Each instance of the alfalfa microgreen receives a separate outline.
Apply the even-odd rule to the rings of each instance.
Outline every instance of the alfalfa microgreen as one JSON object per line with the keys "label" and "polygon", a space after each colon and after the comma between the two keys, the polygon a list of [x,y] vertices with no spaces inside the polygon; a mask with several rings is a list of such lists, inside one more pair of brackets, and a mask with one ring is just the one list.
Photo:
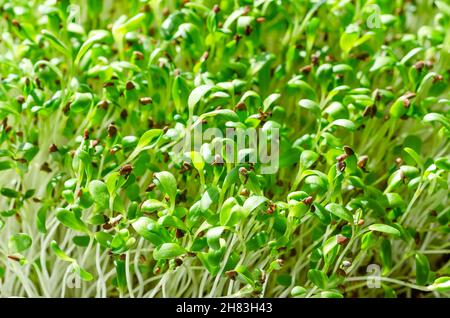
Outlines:
{"label": "alfalfa microgreen", "polygon": [[[449,100],[449,6],[442,0],[408,3],[328,1],[180,1],[159,3],[144,1],[33,2],[0,0],[2,38],[0,47],[0,293],[5,296],[124,297],[387,297],[402,296],[444,297],[449,295],[448,247],[450,211],[448,205],[450,133]],[[277,172],[263,173],[262,163],[239,162],[236,158],[249,158],[257,151],[251,145],[230,155],[227,148],[237,148],[237,142],[221,134],[181,153],[177,149],[181,141],[199,128],[214,128],[223,133],[228,129],[279,129],[279,159]],[[380,288],[367,288],[365,272],[378,265]],[[268,142],[275,136],[267,133],[264,137]],[[73,280],[83,281],[73,289]],[[218,153],[212,152],[223,141]]]}

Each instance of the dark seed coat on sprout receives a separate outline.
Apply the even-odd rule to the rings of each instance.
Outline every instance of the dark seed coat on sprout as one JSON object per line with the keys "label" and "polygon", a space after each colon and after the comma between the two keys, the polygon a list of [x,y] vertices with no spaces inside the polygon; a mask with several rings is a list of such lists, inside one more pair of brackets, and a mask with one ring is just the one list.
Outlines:
{"label": "dark seed coat on sprout", "polygon": [[139,99],[140,104],[143,105],[147,105],[153,103],[153,101],[151,97],[143,97]]}
{"label": "dark seed coat on sprout", "polygon": [[339,234],[337,237],[337,243],[341,245],[345,245],[348,241],[348,238],[344,236]]}
{"label": "dark seed coat on sprout", "polygon": [[348,156],[350,156],[354,154],[354,151],[348,146],[344,146],[343,148],[345,152],[347,155]]}
{"label": "dark seed coat on sprout", "polygon": [[133,166],[130,164],[126,164],[121,167],[119,171],[120,175],[125,176],[129,176],[127,175],[131,174],[132,170],[133,170]]}
{"label": "dark seed coat on sprout", "polygon": [[116,126],[114,124],[110,124],[107,129],[108,134],[108,138],[109,137],[111,138],[116,136],[118,131]]}
{"label": "dark seed coat on sprout", "polygon": [[52,153],[56,152],[58,151],[58,147],[54,144],[51,144],[49,147],[49,152]]}

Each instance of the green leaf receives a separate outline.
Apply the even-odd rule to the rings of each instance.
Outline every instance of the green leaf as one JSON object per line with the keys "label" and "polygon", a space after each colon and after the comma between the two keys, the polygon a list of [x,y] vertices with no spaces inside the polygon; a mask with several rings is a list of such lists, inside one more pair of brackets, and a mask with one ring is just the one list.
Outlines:
{"label": "green leaf", "polygon": [[106,184],[101,181],[97,180],[94,180],[89,183],[89,188],[88,186],[89,191],[93,198],[95,203],[96,203],[98,209],[108,209],[109,205],[110,196]]}
{"label": "green leaf", "polygon": [[204,95],[205,95],[215,86],[211,85],[203,85],[196,87],[190,94],[188,100],[188,106],[190,114],[193,114],[194,108]]}
{"label": "green leaf", "polygon": [[320,298],[344,298],[344,296],[340,293],[336,291],[322,291],[320,294]]}
{"label": "green leaf", "polygon": [[401,234],[400,231],[393,227],[385,224],[373,224],[368,227],[369,230],[374,231],[380,232],[393,235],[399,237],[400,237]]}
{"label": "green leaf", "polygon": [[268,110],[281,96],[281,94],[275,93],[270,95],[264,100],[263,105],[263,110],[264,112],[268,111]]}
{"label": "green leaf", "polygon": [[450,171],[450,158],[439,158],[435,160],[435,164],[438,168],[443,170],[446,171]]}
{"label": "green leaf", "polygon": [[111,243],[113,239],[113,235],[109,234],[111,233],[101,232],[96,232],[95,234],[95,238],[100,245],[105,248],[109,248]]}
{"label": "green leaf", "polygon": [[22,252],[28,249],[32,244],[32,240],[30,236],[28,234],[24,233],[18,233],[13,235],[12,235],[9,240],[8,247],[12,252],[18,253]]}
{"label": "green leaf", "polygon": [[233,197],[228,197],[230,198],[226,199],[222,206],[220,210],[220,223],[221,225],[225,225],[228,220],[229,220],[231,213],[232,208],[236,205],[237,205],[237,202],[235,198]]}
{"label": "green leaf", "polygon": [[384,239],[381,244],[380,256],[383,270],[382,273],[385,274],[389,272],[389,271],[392,267],[392,250],[390,241],[388,239]]}
{"label": "green leaf", "polygon": [[300,286],[295,286],[291,291],[291,295],[294,297],[301,297],[305,295],[306,295],[307,291],[304,287]]}
{"label": "green leaf", "polygon": [[318,103],[314,101],[307,99],[301,99],[299,102],[299,106],[306,109],[310,110],[316,117],[320,117],[321,113],[321,109]]}
{"label": "green leaf", "polygon": [[76,92],[70,105],[70,111],[76,113],[84,112],[87,111],[92,104],[93,98],[91,93],[82,93]]}
{"label": "green leaf", "polygon": [[89,234],[89,230],[83,221],[72,212],[68,210],[63,209],[59,209],[56,214],[56,218],[65,226],[73,230]]}
{"label": "green leaf", "polygon": [[231,169],[225,177],[224,182],[223,180],[222,191],[223,193],[233,185],[237,182],[239,181],[239,167],[233,167],[235,168]]}
{"label": "green leaf", "polygon": [[246,245],[248,250],[251,251],[255,251],[266,245],[269,239],[269,234],[265,231],[261,231],[256,233],[248,240]]}
{"label": "green leaf", "polygon": [[219,193],[216,187],[212,186],[209,186],[203,194],[201,200],[199,201],[200,205],[200,209],[204,212],[206,212],[217,200],[219,196]]}
{"label": "green leaf", "polygon": [[354,222],[352,214],[348,211],[342,206],[338,204],[334,203],[330,203],[325,207],[327,211],[341,219],[342,219],[352,224]]}
{"label": "green leaf", "polygon": [[224,26],[223,24],[224,29],[229,29],[234,22],[242,15],[245,13],[245,8],[239,8],[231,13],[227,18],[225,21]]}
{"label": "green leaf", "polygon": [[305,150],[301,153],[300,158],[300,169],[303,170],[310,168],[317,160],[319,157],[319,156],[316,152],[309,150]]}
{"label": "green leaf", "polygon": [[202,122],[202,120],[203,120],[210,117],[220,117],[224,119],[229,121],[236,122],[240,119],[239,118],[236,113],[232,110],[228,109],[219,109],[200,115],[199,118],[194,125],[195,126]]}
{"label": "green leaf", "polygon": [[441,277],[435,280],[433,284],[427,287],[430,289],[430,290],[440,292],[449,292],[450,290],[450,277],[444,276],[445,277]]}
{"label": "green leaf", "polygon": [[87,247],[89,245],[90,241],[90,237],[85,235],[81,236],[74,236],[72,240],[75,245],[82,247]]}
{"label": "green leaf", "polygon": [[65,55],[69,55],[69,51],[65,44],[56,36],[54,34],[47,30],[42,30],[42,35],[49,40],[52,45],[61,53]]}
{"label": "green leaf", "polygon": [[125,22],[123,18],[116,21],[112,28],[112,33],[115,40],[117,42],[121,43],[125,34],[137,28],[145,18],[145,14],[144,13],[140,13],[126,21]]}
{"label": "green leaf", "polygon": [[405,103],[406,98],[405,96],[401,96],[393,103],[389,111],[389,113],[392,117],[397,119],[400,118],[407,113],[408,109],[404,106],[404,101]]}
{"label": "green leaf", "polygon": [[339,44],[344,53],[349,53],[350,51],[355,45],[359,37],[359,27],[356,25],[351,25],[347,26],[345,32],[341,35]]}
{"label": "green leaf", "polygon": [[126,277],[126,269],[125,262],[117,259],[114,262],[116,273],[116,280],[119,291],[123,292],[125,289],[127,284]]}
{"label": "green leaf", "polygon": [[0,194],[3,196],[11,198],[16,198],[20,196],[19,192],[13,189],[5,187],[1,188],[0,189]]}
{"label": "green leaf", "polygon": [[129,32],[139,27],[140,23],[144,20],[145,16],[145,14],[143,13],[138,13],[138,14],[134,16],[120,26],[120,29],[123,30],[124,33]]}
{"label": "green leaf", "polygon": [[398,193],[386,193],[385,195],[387,199],[389,207],[394,208],[398,207],[403,208],[405,205],[405,203],[401,197]]}
{"label": "green leaf", "polygon": [[315,269],[310,269],[307,275],[309,280],[315,285],[319,288],[324,289],[326,288],[327,283],[328,279],[326,274],[319,270]]}
{"label": "green leaf", "polygon": [[140,152],[142,150],[146,147],[151,143],[157,138],[161,136],[163,131],[161,130],[163,129],[152,129],[147,131],[140,137],[140,138],[136,147],[137,150],[138,148]]}
{"label": "green leaf", "polygon": [[74,65],[78,65],[81,59],[86,53],[89,49],[94,43],[102,41],[107,38],[109,37],[109,32],[108,32],[104,30],[96,30],[91,33],[93,33],[88,39],[88,40],[83,43],[78,52],[74,61]]}
{"label": "green leaf", "polygon": [[395,63],[395,59],[389,56],[378,56],[375,60],[374,64],[373,65],[370,69],[369,71],[372,72],[374,72],[382,68],[386,67],[391,66]]}
{"label": "green leaf", "polygon": [[389,192],[398,188],[402,183],[404,178],[402,173],[401,170],[397,170],[389,177],[388,182],[388,186],[386,190],[386,192]]}
{"label": "green leaf", "polygon": [[120,185],[119,184],[120,176],[119,172],[112,172],[114,173],[110,173],[105,179],[106,179],[106,184],[108,191],[109,192],[111,196],[115,196],[115,192]]}
{"label": "green leaf", "polygon": [[218,227],[210,228],[206,234],[207,242],[211,249],[215,249],[216,250],[220,248],[220,238],[222,234],[225,229],[225,226],[220,226]]}
{"label": "green leaf", "polygon": [[169,259],[177,257],[182,255],[186,253],[185,249],[179,245],[175,243],[164,243],[159,247],[154,250],[153,255],[154,259],[157,260]]}
{"label": "green leaf", "polygon": [[73,272],[79,276],[82,280],[87,281],[92,281],[93,279],[93,275],[82,268],[76,263],[74,263],[72,264],[73,268]]}
{"label": "green leaf", "polygon": [[352,121],[345,119],[338,119],[334,121],[328,126],[338,126],[343,127],[351,131],[355,131],[356,130],[356,126],[355,125]]}
{"label": "green leaf", "polygon": [[8,161],[0,161],[0,171],[11,169],[14,165],[12,162]]}
{"label": "green leaf", "polygon": [[74,259],[70,257],[60,248],[56,242],[56,241],[53,240],[50,245],[51,248],[58,258],[64,261],[69,262],[75,262],[75,259]]}
{"label": "green leaf", "polygon": [[377,244],[378,239],[377,238],[374,234],[374,233],[370,231],[362,235],[361,240],[361,249],[363,250],[367,250],[373,247]]}
{"label": "green leaf", "polygon": [[428,283],[430,271],[430,265],[427,257],[424,255],[420,253],[416,253],[415,255],[416,275],[416,281],[418,285],[425,285]]}
{"label": "green leaf", "polygon": [[338,246],[337,236],[336,235],[327,239],[324,244],[322,250],[323,248],[323,256],[325,257],[337,246]]}
{"label": "green leaf", "polygon": [[405,146],[404,150],[407,154],[408,153],[421,169],[423,169],[423,163],[420,157],[412,148],[406,147]]}
{"label": "green leaf", "polygon": [[333,73],[334,73],[340,74],[349,72],[347,73],[353,72],[353,68],[350,65],[346,64],[338,64],[334,66],[333,67]]}
{"label": "green leaf", "polygon": [[154,199],[151,199],[144,201],[141,206],[141,211],[147,213],[152,213],[164,208],[167,208],[167,205],[164,203],[158,200]]}
{"label": "green leaf", "polygon": [[448,16],[450,16],[450,4],[449,4],[445,1],[437,0],[434,2],[437,7],[438,7],[440,11],[444,13]]}
{"label": "green leaf", "polygon": [[142,236],[145,239],[149,241],[154,245],[159,246],[164,243],[170,241],[170,237],[168,237],[167,231],[161,228],[159,224],[154,220],[147,217],[141,217],[133,222],[132,226],[138,234]]}
{"label": "green leaf", "polygon": [[203,173],[203,169],[205,165],[205,162],[202,155],[198,152],[194,151],[191,151],[190,154],[190,158],[196,170],[200,172],[198,173]]}
{"label": "green leaf", "polygon": [[422,47],[416,47],[410,51],[402,58],[400,62],[401,64],[405,64],[407,62],[416,55],[424,50]]}
{"label": "green leaf", "polygon": [[255,284],[253,279],[251,273],[247,267],[243,265],[239,265],[235,270],[238,274],[241,279],[246,283],[252,286]]}
{"label": "green leaf", "polygon": [[12,114],[15,115],[20,116],[20,114],[16,108],[8,103],[0,101],[0,113]]}
{"label": "green leaf", "polygon": [[186,226],[183,222],[182,220],[175,216],[171,215],[164,215],[158,219],[158,224],[162,225],[161,226],[177,228],[180,229],[184,231],[188,231],[187,227]]}
{"label": "green leaf", "polygon": [[448,129],[449,131],[450,129],[450,120],[445,117],[444,115],[437,113],[429,113],[424,116],[423,121],[428,123],[429,122],[438,122]]}
{"label": "green leaf", "polygon": [[411,166],[403,165],[400,167],[400,171],[404,174],[403,175],[410,179],[412,179],[418,176],[419,176],[420,172],[418,168]]}
{"label": "green leaf", "polygon": [[175,178],[171,173],[166,171],[162,171],[154,174],[155,178],[155,184],[159,187],[162,192],[167,194],[170,198],[172,202],[174,202],[177,192],[177,183]]}
{"label": "green leaf", "polygon": [[255,210],[263,204],[269,200],[265,197],[261,196],[252,196],[245,200],[243,207],[249,211],[249,212],[253,212]]}
{"label": "green leaf", "polygon": [[[197,253],[197,256],[201,263],[211,275],[215,275],[219,272],[220,268],[216,259],[215,260],[215,255],[216,251],[213,251],[208,253],[202,252]],[[220,249],[219,251],[216,252],[220,252]]]}
{"label": "green leaf", "polygon": [[289,215],[294,217],[299,218],[303,217],[309,209],[309,206],[302,202],[298,202],[294,200],[290,200],[289,203]]}

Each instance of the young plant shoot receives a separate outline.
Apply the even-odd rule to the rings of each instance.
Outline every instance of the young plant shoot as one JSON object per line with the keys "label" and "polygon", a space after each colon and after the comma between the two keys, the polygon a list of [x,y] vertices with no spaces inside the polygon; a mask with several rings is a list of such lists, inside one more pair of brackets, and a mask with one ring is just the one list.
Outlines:
{"label": "young plant shoot", "polygon": [[450,6],[447,0],[390,1],[378,0],[252,0],[105,0],[51,1],[0,0],[0,297],[284,297],[321,298],[366,297],[450,297]]}

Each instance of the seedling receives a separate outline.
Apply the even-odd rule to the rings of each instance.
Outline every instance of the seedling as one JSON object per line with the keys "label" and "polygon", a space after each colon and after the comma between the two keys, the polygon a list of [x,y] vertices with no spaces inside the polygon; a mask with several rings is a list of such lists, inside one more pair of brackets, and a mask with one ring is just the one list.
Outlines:
{"label": "seedling", "polygon": [[[286,1],[62,1],[0,1],[0,296],[38,297],[450,297],[450,212],[449,205],[450,138],[450,7],[446,1]],[[260,151],[250,144],[241,146],[226,134],[226,130],[260,131],[256,145],[266,144],[266,160],[276,159],[276,169],[267,171],[263,160],[247,160]],[[200,127],[221,133],[196,143],[194,131]],[[186,140],[199,147],[179,150]]]}

